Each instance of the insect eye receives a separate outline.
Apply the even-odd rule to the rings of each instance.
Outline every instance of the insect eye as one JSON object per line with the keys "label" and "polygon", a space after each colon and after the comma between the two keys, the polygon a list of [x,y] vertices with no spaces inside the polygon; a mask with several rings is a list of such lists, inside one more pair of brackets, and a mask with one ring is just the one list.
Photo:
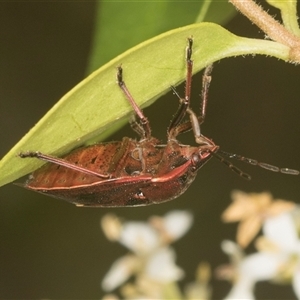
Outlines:
{"label": "insect eye", "polygon": [[199,155],[197,154],[193,154],[191,158],[192,171],[196,171],[198,169],[197,165],[198,166],[201,159]]}
{"label": "insect eye", "polygon": [[196,166],[200,161],[200,156],[197,154],[193,154],[191,160],[193,166]]}

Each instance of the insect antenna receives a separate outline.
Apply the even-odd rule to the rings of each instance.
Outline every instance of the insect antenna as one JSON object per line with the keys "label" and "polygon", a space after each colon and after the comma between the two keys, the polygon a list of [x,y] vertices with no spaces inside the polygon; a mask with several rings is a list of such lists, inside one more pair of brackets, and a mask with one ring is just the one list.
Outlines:
{"label": "insect antenna", "polygon": [[[212,155],[213,156],[228,167],[234,172],[243,178],[247,180],[251,180],[251,176],[248,174],[244,172],[240,169],[238,168],[228,160],[227,160],[223,157],[217,153],[212,151],[209,151]],[[222,152],[222,154],[224,154],[223,151],[218,150],[218,152]]]}
{"label": "insect antenna", "polygon": [[[290,175],[299,175],[300,172],[298,170],[287,168],[279,168],[279,167],[255,160],[255,159],[244,157],[240,155],[219,150],[218,153],[219,153],[227,157],[232,158],[237,160],[242,161],[246,163],[266,169],[270,171],[277,172]],[[226,160],[223,158],[224,159],[224,163],[228,165],[231,169],[230,164],[232,163],[225,163]]]}

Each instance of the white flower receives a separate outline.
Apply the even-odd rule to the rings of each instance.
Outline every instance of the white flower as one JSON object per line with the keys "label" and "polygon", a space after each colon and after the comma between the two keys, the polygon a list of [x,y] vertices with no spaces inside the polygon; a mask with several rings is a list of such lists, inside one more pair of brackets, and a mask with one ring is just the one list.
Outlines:
{"label": "white flower", "polygon": [[116,216],[110,215],[105,216],[102,221],[102,226],[105,233],[109,239],[118,241],[123,245],[132,251],[132,254],[125,255],[115,261],[102,281],[102,288],[106,291],[110,291],[121,285],[132,276],[136,276],[137,287],[139,284],[139,294],[141,289],[144,289],[144,296],[154,293],[151,295],[157,297],[159,293],[160,289],[154,289],[151,291],[145,287],[150,285],[145,282],[151,282],[152,286],[160,287],[171,282],[177,281],[183,277],[184,273],[175,263],[176,256],[174,250],[168,245],[173,241],[178,239],[184,235],[190,227],[192,222],[192,217],[190,213],[183,211],[175,211],[169,213],[164,217],[152,217],[148,223],[144,222],[126,222],[122,223]]}
{"label": "white flower", "polygon": [[158,281],[164,283],[172,282],[177,281],[183,277],[184,273],[174,262],[176,257],[174,250],[170,247],[165,247],[159,249],[155,252],[149,257],[144,270],[147,275],[151,280]]}
{"label": "white flower", "polygon": [[234,190],[231,196],[233,201],[223,213],[222,218],[224,222],[234,222],[239,221],[237,233],[237,242],[242,247],[246,247],[253,239],[259,231],[264,221],[268,218],[286,212],[292,211],[295,207],[295,203],[281,199],[274,200],[270,193],[243,193],[245,192]]}
{"label": "white flower", "polygon": [[296,233],[295,223],[293,219],[292,214],[288,213],[282,213],[280,215],[266,219],[263,225],[263,232],[265,237],[271,242],[278,247],[280,252],[289,254],[295,252],[299,253],[300,247],[298,236],[297,231]]}
{"label": "white flower", "polygon": [[264,236],[259,239],[257,245],[260,251],[256,253],[243,257],[241,255],[240,249],[236,244],[235,248],[233,243],[224,242],[222,249],[231,256],[234,270],[234,278],[233,287],[225,299],[254,299],[254,288],[257,281],[276,280],[282,281],[291,280],[294,292],[300,300],[300,243],[296,229],[295,223],[293,217],[293,212],[284,212],[282,213],[267,217],[263,223],[263,230]]}
{"label": "white flower", "polygon": [[163,219],[164,226],[165,230],[173,240],[176,240],[180,238],[190,229],[192,222],[192,216],[189,212],[185,211],[181,211],[177,210],[178,211],[174,211],[167,213]]}
{"label": "white flower", "polygon": [[103,290],[108,291],[110,291],[114,289],[125,282],[133,273],[134,271],[138,266],[138,261],[136,257],[132,255],[126,255],[116,260],[111,267],[109,271],[106,275],[102,282],[102,286]]}
{"label": "white flower", "polygon": [[146,223],[138,222],[128,222],[123,224],[123,228],[122,228],[120,237],[119,242],[126,247],[136,253],[141,254],[145,254],[151,252],[159,246],[160,242],[159,236],[154,228],[150,226]]}

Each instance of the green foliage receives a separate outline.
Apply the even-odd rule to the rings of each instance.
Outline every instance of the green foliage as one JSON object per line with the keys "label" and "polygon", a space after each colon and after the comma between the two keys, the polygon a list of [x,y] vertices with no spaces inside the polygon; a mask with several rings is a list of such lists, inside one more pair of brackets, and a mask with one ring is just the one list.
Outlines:
{"label": "green foliage", "polygon": [[124,121],[132,111],[115,81],[116,66],[122,64],[124,71],[124,77],[131,92],[139,105],[143,107],[148,106],[170,89],[170,85],[177,85],[185,79],[185,57],[186,36],[194,36],[194,73],[198,72],[207,65],[225,57],[257,53],[272,55],[282,59],[288,59],[289,48],[283,45],[269,41],[249,39],[235,36],[218,25],[210,23],[201,23],[173,30],[145,42],[127,51],[99,69],[80,83],[64,96],[36,125],[0,162],[1,177],[0,184],[4,184],[14,180],[32,171],[40,166],[41,162],[35,159],[21,159],[16,155],[22,151],[33,150],[38,150],[45,153],[58,155],[67,152],[104,132],[116,123]]}
{"label": "green foliage", "polygon": [[88,68],[88,74],[123,52],[146,40],[158,35],[169,30],[188,25],[194,22],[214,22],[219,24],[223,24],[229,20],[236,12],[235,8],[225,0],[203,0],[184,2],[186,1],[137,1],[129,2],[113,1],[109,0],[98,3],[94,36],[93,41],[93,45]]}
{"label": "green foliage", "polygon": [[[156,34],[198,19],[227,20],[232,14],[232,8],[228,9],[227,2],[207,1],[193,2],[142,2],[126,3],[105,1],[99,9],[95,35],[95,41],[88,70],[92,70],[107,60],[141,41],[146,40],[111,60],[82,81],[57,102],[55,106],[27,133],[0,162],[0,186],[15,180],[31,172],[41,166],[42,162],[36,159],[21,159],[17,154],[26,151],[38,151],[59,156],[74,148],[84,144],[91,139],[103,139],[127,120],[132,110],[116,83],[116,67],[122,64],[124,71],[124,79],[135,100],[142,108],[151,104],[162,95],[170,90],[170,85],[176,86],[185,79],[185,50],[187,37],[193,36],[194,40],[193,54],[195,74],[209,64],[224,58],[232,56],[251,54],[262,54],[276,57],[286,61],[290,59],[290,47],[276,42],[239,37],[229,32],[220,26],[212,23],[199,23],[174,29],[159,35]],[[224,14],[220,15],[217,11],[221,4],[224,9]]]}

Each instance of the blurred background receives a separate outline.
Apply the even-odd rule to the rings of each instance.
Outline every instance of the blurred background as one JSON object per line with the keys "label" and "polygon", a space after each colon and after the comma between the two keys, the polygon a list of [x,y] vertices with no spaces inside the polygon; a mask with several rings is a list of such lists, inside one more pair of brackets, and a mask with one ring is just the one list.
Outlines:
{"label": "blurred background", "polygon": [[[214,158],[199,171],[195,182],[184,195],[173,201],[164,204],[138,208],[108,209],[77,208],[71,204],[22,189],[11,184],[0,188],[0,298],[72,298],[83,299],[102,298],[100,282],[114,260],[128,251],[121,246],[110,242],[104,237],[99,225],[100,218],[111,211],[127,220],[144,220],[153,215],[162,215],[171,210],[179,209],[192,211],[195,219],[192,229],[174,245],[178,258],[176,263],[187,272],[182,284],[193,280],[197,264],[205,259],[214,268],[228,261],[219,246],[223,239],[235,239],[236,224],[222,224],[220,215],[229,204],[231,191],[237,189],[249,192],[269,191],[277,198],[300,202],[300,177],[274,173],[238,162],[234,163],[253,178],[249,182],[241,178]],[[67,92],[85,77],[95,24],[96,2],[0,2],[0,157],[4,156],[41,117]],[[300,102],[299,67],[271,58],[249,56],[226,59],[215,64],[209,98],[207,117],[201,132],[213,139],[224,151],[233,152],[281,167],[300,169]],[[144,111],[150,120],[154,136],[165,140],[167,126],[177,107],[173,94],[169,93]],[[262,38],[265,34],[238,13],[225,27],[237,35]],[[290,287],[262,283],[257,285],[256,294],[258,298],[287,299],[295,298]],[[229,283],[213,279],[214,299],[223,298],[231,287]],[[197,106],[201,89],[201,73],[193,77],[193,103]],[[120,140],[123,136],[136,137],[128,125],[108,140]],[[192,133],[179,138],[183,143],[194,144]],[[270,13],[279,15],[278,11],[268,8]],[[183,92],[183,85],[177,91]]]}

